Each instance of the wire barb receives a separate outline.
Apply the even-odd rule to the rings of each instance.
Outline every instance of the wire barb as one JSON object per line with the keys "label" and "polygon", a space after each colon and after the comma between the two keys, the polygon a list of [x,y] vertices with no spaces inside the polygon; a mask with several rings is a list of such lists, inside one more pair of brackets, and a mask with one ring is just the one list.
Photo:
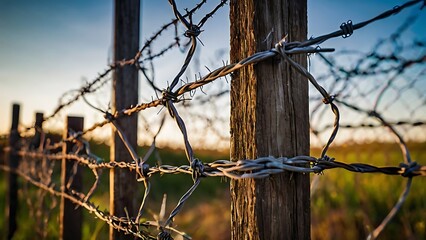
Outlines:
{"label": "wire barb", "polygon": [[353,30],[353,25],[351,20],[349,20],[345,23],[342,23],[340,26],[341,31],[342,29],[342,37],[345,38],[349,37],[353,34],[354,28]]}

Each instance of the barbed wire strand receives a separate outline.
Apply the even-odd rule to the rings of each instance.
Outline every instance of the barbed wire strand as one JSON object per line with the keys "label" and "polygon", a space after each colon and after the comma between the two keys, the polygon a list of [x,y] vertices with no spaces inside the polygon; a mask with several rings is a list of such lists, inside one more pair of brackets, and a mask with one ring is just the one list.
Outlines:
{"label": "barbed wire strand", "polygon": [[[275,57],[279,54],[274,48],[267,51],[256,53],[244,59],[237,63],[225,65],[225,66],[218,68],[197,81],[185,84],[172,93],[166,94],[168,97],[173,96],[173,101],[179,101],[177,98],[185,93],[205,85],[217,79],[225,76],[247,65],[254,64],[258,62],[266,60]],[[343,29],[327,34],[301,42],[290,42],[285,45],[284,52],[289,55],[293,54],[308,53],[317,53],[335,51],[331,48],[325,48],[311,47],[311,45],[322,43],[329,39],[341,36],[346,36],[350,33]],[[142,103],[132,107],[119,111],[114,114],[114,118],[118,118],[126,115],[130,115],[144,110],[164,104],[164,93],[162,98],[146,103]],[[394,8],[383,13],[372,19],[357,24],[352,28],[355,30],[366,26],[375,21],[386,18],[401,11],[406,8],[422,1],[420,0],[416,0],[408,2],[397,8]],[[96,126],[102,126],[108,123],[109,119],[104,121],[105,122],[97,123]],[[187,58],[191,55],[188,53]],[[95,126],[90,129],[96,128]]]}
{"label": "barbed wire strand", "polygon": [[[178,17],[167,24],[163,25],[158,31],[149,38],[141,49],[141,50],[137,52],[134,58],[129,60],[122,60],[112,64],[105,70],[96,78],[89,82],[84,86],[77,90],[68,91],[62,95],[65,95],[73,91],[75,92],[79,92],[79,94],[74,96],[73,98],[64,103],[60,103],[51,114],[45,117],[43,121],[48,121],[53,118],[62,110],[66,107],[71,105],[77,101],[83,96],[89,93],[93,93],[104,84],[109,80],[102,81],[109,73],[117,67],[122,67],[126,65],[132,65],[138,63],[138,69],[141,69],[140,65],[143,61],[138,62],[143,53],[145,49],[148,49],[151,45],[161,34],[161,33],[172,25],[174,25],[179,21]],[[186,17],[191,16],[205,4],[207,0],[203,0],[194,7],[194,8],[190,10],[184,15],[182,17]],[[222,1],[215,9],[204,18],[203,18],[201,26],[206,22],[207,18],[211,17],[218,9],[224,5],[228,1]],[[149,58],[145,60],[151,60],[162,55],[167,51],[178,44],[171,44],[168,48],[163,50],[159,53],[149,57]],[[91,88],[99,82],[101,82],[100,86],[93,89]],[[155,85],[151,84],[151,86],[155,89]],[[26,127],[30,129],[32,127]]]}
{"label": "barbed wire strand", "polygon": [[[11,169],[10,167],[0,164],[0,169],[17,174],[23,179],[27,181],[37,187],[46,191],[55,196],[59,197],[63,197],[77,205],[83,207],[88,210],[89,213],[94,214],[98,218],[106,223],[115,229],[122,231],[127,234],[132,234],[132,235],[141,239],[157,239],[156,237],[152,236],[149,232],[141,230],[134,226],[155,227],[159,227],[158,223],[151,221],[146,221],[142,223],[136,222],[130,219],[126,218],[122,218],[111,215],[104,211],[99,210],[99,207],[88,201],[83,201],[80,199],[84,199],[84,194],[73,191],[73,195],[68,193],[57,190],[40,182],[36,181],[21,171],[17,169]],[[187,234],[172,227],[168,226],[163,226],[167,230],[176,233],[180,235],[186,239],[191,239]]]}
{"label": "barbed wire strand", "polygon": [[[375,118],[391,131],[397,142],[398,143],[403,154],[403,158],[406,166],[414,166],[418,164],[412,162],[410,153],[408,148],[404,140],[401,135],[397,132],[395,128],[387,122],[385,120],[379,113],[374,110],[370,111],[363,110],[361,108],[345,102],[337,100],[338,102],[344,104],[344,105],[353,109],[357,109],[357,111],[363,112],[370,116]],[[406,184],[405,188],[401,194],[397,202],[379,226],[374,229],[369,235],[367,239],[375,239],[380,233],[388,223],[396,214],[402,206],[406,199],[411,188],[412,178],[413,177],[409,177]],[[376,100],[379,101],[379,99]]]}
{"label": "barbed wire strand", "polygon": [[[287,54],[298,53],[314,53],[331,51],[331,49],[318,49],[314,52],[313,50],[306,52],[308,46],[322,43],[329,39],[341,36],[347,37],[351,35],[353,31],[361,28],[366,26],[371,23],[383,19],[400,12],[404,9],[411,6],[416,4],[422,2],[422,0],[414,0],[404,3],[403,5],[394,7],[393,9],[386,11],[379,15],[373,18],[363,22],[353,25],[351,21],[347,23],[341,25],[341,30],[340,30],[301,42],[293,42],[286,45]],[[154,107],[159,105],[161,101],[157,100],[146,104],[142,104],[134,110],[140,111],[150,107]],[[137,59],[141,56],[142,52],[152,41],[148,41],[148,42],[138,53],[132,61],[123,61],[118,65],[134,64]],[[184,16],[180,15],[182,20],[183,19],[186,21],[185,26],[189,26],[189,23],[185,20],[185,16],[191,16],[194,11],[204,3],[203,1],[195,7],[192,12],[191,10]],[[222,77],[240,68],[240,66],[232,71],[230,71],[223,75],[212,79],[211,80]],[[183,94],[181,90],[185,88],[183,85],[178,92],[178,96]],[[160,35],[162,31],[158,31],[160,32],[152,37],[153,40]],[[105,75],[113,68],[109,68],[105,73],[99,76]],[[58,106],[59,111],[65,106]],[[225,4],[227,2],[222,0],[221,4]],[[164,30],[169,26],[174,23],[165,26]],[[191,50],[188,54],[187,58],[190,56]],[[196,88],[200,86],[192,86],[192,88]],[[55,115],[53,113],[49,118],[53,117]],[[255,63],[258,61],[248,62],[250,63]],[[266,59],[270,57],[275,57],[273,56],[267,56]],[[196,46],[196,41],[192,43]],[[59,112],[57,109],[53,112]],[[266,60],[264,59],[260,59],[259,61]],[[169,0],[173,3],[175,1]],[[193,34],[191,31],[188,33]],[[293,49],[293,52],[289,51]],[[126,112],[132,112],[131,110]],[[303,52],[298,52],[300,50]],[[177,79],[175,78],[173,82]],[[202,85],[209,83],[208,82]],[[77,99],[80,97],[76,97]]]}
{"label": "barbed wire strand", "polygon": [[[383,124],[372,123],[346,124],[339,123],[339,128],[353,129],[368,128],[378,128],[383,127]],[[394,126],[405,126],[403,125],[414,127],[418,127],[422,126],[426,124],[423,120],[401,120],[399,121],[387,121],[389,125]],[[327,124],[319,128],[310,130],[316,135],[328,130],[329,129],[334,127],[335,126],[331,124]]]}
{"label": "barbed wire strand", "polygon": [[[65,159],[72,160],[91,168],[96,178],[95,183],[91,188],[87,195],[70,190],[74,195],[82,197],[78,198],[63,192],[59,192],[48,186],[36,181],[18,170],[12,170],[6,166],[0,165],[3,171],[13,171],[36,186],[45,190],[56,196],[62,196],[85,208],[114,228],[141,238],[153,238],[146,232],[140,232],[139,223],[142,210],[150,189],[148,178],[155,173],[167,173],[171,174],[182,173],[191,174],[194,183],[188,191],[182,196],[177,205],[172,211],[164,224],[156,224],[160,231],[157,237],[162,240],[171,238],[170,231],[179,232],[171,227],[174,218],[180,211],[186,201],[201,182],[201,177],[212,176],[225,176],[233,179],[252,178],[262,178],[286,171],[311,173],[320,173],[326,169],[341,168],[354,172],[369,173],[377,172],[385,174],[398,175],[409,178],[407,184],[397,203],[383,221],[369,236],[373,238],[377,237],[399,209],[407,197],[413,176],[426,176],[426,167],[413,162],[408,149],[402,137],[391,124],[375,111],[367,111],[338,99],[328,93],[305,68],[301,66],[291,59],[288,55],[327,52],[335,50],[330,48],[311,47],[322,43],[329,39],[341,36],[345,38],[350,36],[353,31],[364,27],[371,23],[398,13],[408,7],[423,1],[419,0],[407,2],[366,21],[353,25],[351,21],[341,24],[340,30],[301,42],[287,42],[285,37],[270,50],[253,54],[237,63],[225,65],[215,70],[193,82],[187,83],[174,90],[183,74],[191,61],[197,45],[197,37],[201,32],[201,28],[205,23],[226,1],[222,1],[195,26],[192,22],[192,10],[183,15],[177,10],[176,2],[169,0],[176,18],[187,29],[184,35],[191,39],[191,46],[182,67],[168,88],[162,91],[162,97],[148,103],[144,103],[112,113],[100,109],[87,102],[83,95],[93,91],[92,86],[103,79],[114,68],[126,65],[140,64],[139,60],[144,50],[167,28],[177,22],[164,27],[151,38],[133,59],[125,60],[112,64],[106,72],[80,90],[79,94],[67,102],[58,106],[53,113],[45,119],[51,119],[62,109],[76,101],[81,97],[91,106],[105,114],[105,120],[97,123],[85,131],[75,133],[60,142],[71,141],[76,141],[87,133],[110,122],[116,128],[122,141],[126,146],[134,162],[104,162],[89,151],[87,156],[82,156],[79,152],[67,154],[51,154],[44,151],[57,150],[61,144],[55,144],[47,146],[40,152],[19,151],[19,155],[27,157],[40,158],[48,158],[52,160],[60,160]],[[186,100],[183,95],[229,74],[243,67],[263,61],[277,56],[281,56],[310,81],[323,98],[323,103],[330,105],[335,117],[332,133],[323,149],[320,159],[309,156],[297,156],[293,158],[280,157],[282,158],[266,157],[251,160],[240,160],[236,162],[221,160],[205,164],[195,158],[188,137],[184,121],[173,104]],[[398,167],[378,167],[366,164],[355,163],[349,164],[338,162],[326,155],[328,149],[337,134],[340,115],[337,106],[332,102],[335,100],[340,103],[356,111],[364,112],[380,121],[383,125],[389,129],[400,146],[405,162]],[[128,145],[128,140],[114,120],[160,105],[166,106],[170,115],[176,122],[183,136],[186,156],[190,164],[177,167],[166,165],[151,167],[146,163],[147,158],[140,159],[135,150]],[[136,170],[139,180],[144,182],[145,190],[144,196],[135,222],[130,217],[120,218],[108,215],[98,210],[88,199],[95,189],[98,182],[97,169],[117,167],[126,168],[130,170]],[[203,1],[193,9],[197,9],[206,2]],[[384,88],[380,96],[388,89]],[[151,225],[146,222],[142,226]],[[380,97],[376,101],[377,106]],[[299,166],[303,163],[305,167]]]}
{"label": "barbed wire strand", "polygon": [[[103,84],[101,81],[113,70],[113,67],[109,67],[101,73],[100,72],[99,76],[92,81],[88,83],[84,86],[77,90],[71,90],[79,92],[79,94],[73,97],[73,98],[66,102],[58,105],[52,113],[43,119],[43,121],[47,121],[55,117],[61,110],[77,101],[83,96],[89,93],[92,93],[96,91],[106,83],[106,81],[103,81]],[[101,82],[100,87],[91,88],[93,87],[99,82]],[[67,91],[64,95],[68,93]]]}
{"label": "barbed wire strand", "polygon": [[[298,156],[290,158],[282,157],[276,158],[271,156],[269,157],[260,157],[256,159],[251,159],[235,161],[225,160],[216,160],[210,163],[203,163],[203,176],[212,177],[222,177],[229,173],[234,173],[228,176],[233,179],[240,179],[250,177],[261,178],[268,174],[269,171],[274,169],[280,172],[289,171],[295,171],[303,173],[320,173],[329,169],[342,168],[348,171],[362,173],[379,173],[387,175],[399,175],[403,177],[407,177],[426,176],[426,166],[415,164],[410,165],[402,164],[397,167],[378,167],[373,165],[361,163],[346,163],[337,161],[332,158],[318,158],[310,156]],[[54,154],[48,154],[40,152],[28,151],[18,151],[17,154],[22,157],[37,159],[47,158],[51,160],[55,160],[60,161],[64,158],[68,160],[75,161],[91,169],[101,169],[124,168],[130,171],[136,170],[136,164],[122,161],[116,162],[105,162],[99,158],[95,158],[88,156],[73,154],[64,154],[60,153]],[[174,166],[164,165],[152,166],[146,169],[146,174],[149,178],[155,174],[170,174],[183,173],[193,175],[192,167],[188,165]],[[304,164],[309,167],[301,167],[296,165]]]}

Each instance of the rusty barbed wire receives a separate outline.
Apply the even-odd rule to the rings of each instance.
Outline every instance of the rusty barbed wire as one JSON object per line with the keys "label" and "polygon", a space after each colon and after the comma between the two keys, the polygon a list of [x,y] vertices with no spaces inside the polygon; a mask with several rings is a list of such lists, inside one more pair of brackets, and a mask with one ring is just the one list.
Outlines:
{"label": "rusty barbed wire", "polygon": [[[244,59],[237,63],[226,65],[213,71],[197,81],[185,84],[171,94],[175,99],[173,100],[178,101],[177,98],[185,93],[207,84],[219,78],[223,77],[247,65],[253,64],[271,58],[275,57],[280,53],[274,48],[267,51],[256,53],[251,56]],[[342,29],[337,31],[301,42],[294,42],[286,43],[283,50],[286,54],[315,53],[335,51],[334,49],[326,48],[310,47],[314,45],[322,43],[329,39],[349,34],[344,30]],[[352,28],[356,30],[365,26],[373,22],[390,16],[398,13],[402,10],[408,7],[421,2],[421,0],[414,0],[406,3],[398,7],[388,11],[378,16],[367,21],[356,24]],[[121,114],[129,115],[146,109],[151,107],[155,107],[161,104],[163,99],[160,98],[149,103],[142,103],[132,108],[121,111]],[[279,46],[281,49],[283,46]]]}
{"label": "rusty barbed wire", "polygon": [[[328,48],[315,48],[310,46],[322,43],[329,39],[341,36],[346,36],[350,35],[356,30],[366,26],[371,23],[398,13],[404,9],[413,5],[421,2],[421,0],[413,0],[396,7],[381,14],[372,19],[353,25],[351,21],[342,25],[340,30],[301,42],[292,42],[285,45],[286,54],[314,53],[327,52],[335,50]],[[183,21],[184,26],[188,29],[186,33],[191,38],[192,45],[191,49],[188,53],[187,58],[179,73],[172,82],[170,90],[172,90],[179,80],[179,78],[187,67],[191,59],[196,46],[196,38],[201,32],[200,27],[191,24],[184,18],[189,16],[192,19],[193,12],[200,8],[206,1],[203,1],[185,15],[182,16],[177,10],[176,4],[170,0],[174,10],[177,20],[165,25],[162,29],[155,34],[136,55],[134,59],[122,61],[116,64],[124,67],[124,65],[135,64],[140,57],[143,51],[160,35],[162,31],[166,29],[178,20]],[[223,77],[233,72],[246,65],[253,64],[276,56],[279,53],[272,48],[271,50],[254,54],[254,55],[243,60],[236,64],[231,64],[217,69],[196,82],[186,84],[181,87],[171,95],[176,98],[188,92],[209,83],[218,78]],[[142,103],[132,108],[126,109],[114,114],[116,118],[122,115],[127,115],[160,105],[164,97],[147,103]],[[105,121],[92,126],[95,128],[105,125],[109,121]],[[207,16],[200,21],[199,25],[203,25],[208,18]],[[218,8],[217,6],[208,16],[210,17]],[[58,106],[56,113],[65,106]],[[223,6],[228,1],[221,1],[220,5]],[[116,66],[112,65],[113,66],[106,71],[110,71]],[[85,87],[79,89],[84,92]],[[178,102],[177,98],[173,100]],[[95,82],[100,80],[95,79]]]}
{"label": "rusty barbed wire", "polygon": [[[74,92],[78,93],[69,100],[62,103],[60,98],[58,105],[51,114],[45,117],[43,121],[47,121],[55,117],[60,111],[76,102],[82,97],[87,94],[95,92],[105,84],[110,79],[105,79],[108,74],[117,67],[122,67],[126,65],[134,65],[136,62],[138,69],[143,69],[139,66],[145,61],[151,61],[156,58],[162,56],[166,52],[176,46],[180,46],[179,39],[177,35],[177,29],[176,31],[175,42],[171,44],[166,48],[162,50],[158,53],[154,54],[149,53],[149,56],[140,61],[139,61],[143,53],[147,49],[149,49],[153,42],[160,36],[162,32],[169,28],[169,27],[178,23],[179,19],[179,17],[164,25],[155,33],[149,38],[141,49],[141,50],[137,52],[134,58],[129,60],[122,60],[115,63],[110,64],[107,69],[98,74],[98,77],[87,83],[79,89],[69,91],[64,93],[63,96],[65,96]],[[201,20],[199,24],[199,28],[201,28],[207,20],[208,18],[212,17],[217,10],[227,3],[227,1],[222,0],[216,7]],[[190,10],[186,10],[186,14],[180,16],[183,18],[188,17],[192,18],[192,15],[198,10],[208,1],[204,0],[197,4],[194,8]],[[155,89],[155,86],[152,82],[151,86]],[[31,129],[33,127],[26,127],[27,129]],[[150,82],[148,78],[148,82]],[[100,84],[97,86],[95,85]]]}
{"label": "rusty barbed wire", "polygon": [[[281,48],[284,46],[277,46],[270,50],[253,54],[253,55],[244,59],[237,63],[226,65],[211,72],[198,80],[197,81],[185,84],[172,93],[171,91],[178,81],[183,72],[178,74],[173,81],[171,87],[167,90],[163,91],[163,96],[148,103],[141,103],[133,107],[121,110],[113,114],[114,119],[127,115],[131,115],[149,108],[156,107],[163,104],[168,100],[165,98],[171,98],[175,102],[184,101],[177,98],[184,94],[212,82],[217,79],[225,76],[247,65],[256,64],[257,62],[264,61],[270,58],[276,57],[279,53],[276,49],[277,47]],[[334,51],[334,49],[326,48],[310,47],[313,45],[322,43],[329,39],[341,36],[347,36],[348,32],[342,28],[343,29],[301,42],[295,42],[285,43],[284,50],[285,54],[315,53],[327,52]],[[421,0],[414,0],[406,3],[396,8],[387,11],[367,21],[356,24],[353,28],[354,31],[371,23],[398,13],[402,10],[413,5],[421,2]],[[180,70],[185,69],[189,63],[196,48],[194,47],[188,53],[187,57],[184,64]],[[90,129],[95,129],[106,124],[111,120],[106,120],[96,124]],[[197,26],[192,25],[185,20],[184,24],[187,29],[192,26],[197,30]],[[192,36],[192,45],[196,47],[196,36]],[[125,64],[134,64],[135,60],[139,56],[138,55],[131,61]],[[175,16],[177,13],[176,4],[175,3],[174,8]],[[194,34],[191,29],[189,37]],[[221,4],[225,4],[227,2],[222,0]],[[185,16],[191,16],[189,13]],[[199,34],[200,30],[198,29],[197,33]],[[183,15],[181,19],[185,19]],[[351,21],[349,25],[353,24]],[[140,57],[141,52],[140,50],[139,55]]]}
{"label": "rusty barbed wire", "polygon": [[[141,228],[141,226],[145,228],[150,227],[158,227],[158,223],[152,221],[148,221],[141,223],[133,220],[129,218],[122,217],[118,217],[111,215],[106,211],[102,211],[94,204],[88,201],[84,201],[85,197],[83,193],[80,193],[70,190],[70,192],[63,192],[54,188],[53,186],[46,185],[43,183],[33,179],[29,176],[18,169],[12,169],[4,165],[0,165],[0,169],[4,171],[12,172],[18,175],[25,180],[37,187],[57,197],[63,197],[77,205],[83,207],[88,210],[88,212],[95,215],[96,217],[105,222],[115,229],[125,232],[126,234],[130,234],[141,239],[157,239],[157,238]],[[180,235],[186,239],[190,239],[190,237],[186,235],[186,233],[179,231],[170,226],[166,226],[165,229],[176,233]]]}

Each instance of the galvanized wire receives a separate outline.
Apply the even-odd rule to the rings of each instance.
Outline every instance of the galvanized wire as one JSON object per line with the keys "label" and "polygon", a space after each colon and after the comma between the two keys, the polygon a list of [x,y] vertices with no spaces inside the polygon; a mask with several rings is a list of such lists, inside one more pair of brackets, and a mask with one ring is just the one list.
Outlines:
{"label": "galvanized wire", "polygon": [[[358,163],[346,163],[337,161],[331,157],[318,158],[310,156],[298,156],[290,158],[284,157],[271,157],[260,157],[256,159],[249,159],[236,161],[224,160],[218,160],[208,163],[203,163],[201,168],[203,169],[200,177],[228,177],[232,179],[257,178],[263,178],[272,174],[281,173],[285,171],[320,174],[329,169],[340,168],[353,172],[364,173],[379,173],[387,175],[398,175],[408,178],[419,176],[426,176],[426,167],[413,162],[410,164],[403,164],[393,167],[379,167],[368,164]],[[142,163],[137,164],[134,162],[126,162],[122,161],[112,162],[105,162],[101,159],[93,156],[89,156],[74,154],[65,154],[61,153],[53,154],[48,154],[40,152],[19,151],[18,154],[22,157],[33,159],[37,159],[46,158],[52,160],[60,160],[65,159],[77,162],[93,170],[100,169],[106,169],[121,168],[133,171],[142,167]],[[189,165],[173,166],[169,165],[151,166],[144,162],[144,174],[149,178],[156,174],[176,174],[181,173],[193,175],[194,167]]]}

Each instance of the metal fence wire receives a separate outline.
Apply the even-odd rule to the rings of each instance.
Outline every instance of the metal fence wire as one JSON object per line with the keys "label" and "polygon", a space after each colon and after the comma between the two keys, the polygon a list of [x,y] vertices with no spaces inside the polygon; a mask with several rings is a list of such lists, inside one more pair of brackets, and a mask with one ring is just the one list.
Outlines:
{"label": "metal fence wire", "polygon": [[[12,169],[5,165],[0,165],[2,171],[12,171],[47,194],[66,198],[116,229],[143,239],[170,239],[173,233],[189,239],[187,234],[174,228],[173,219],[178,215],[186,201],[206,177],[224,177],[233,179],[254,178],[263,178],[286,171],[304,173],[313,173],[320,174],[329,169],[339,168],[353,172],[398,175],[407,179],[406,186],[397,202],[379,226],[370,233],[369,238],[376,238],[400,208],[408,195],[414,176],[426,176],[426,166],[422,166],[411,158],[410,151],[400,131],[401,126],[415,127],[424,125],[424,118],[397,120],[387,118],[383,112],[390,107],[383,96],[389,91],[396,91],[398,95],[391,101],[402,100],[402,91],[416,89],[416,84],[425,79],[426,43],[419,41],[408,47],[421,53],[412,58],[392,53],[388,54],[380,52],[381,42],[376,46],[373,52],[355,64],[354,68],[349,69],[339,65],[336,59],[340,55],[329,56],[324,54],[335,50],[331,48],[321,48],[319,45],[332,38],[340,37],[348,38],[357,30],[366,27],[371,23],[392,16],[412,6],[424,7],[426,3],[420,0],[409,1],[384,12],[373,18],[359,23],[348,21],[341,24],[339,30],[320,36],[297,42],[289,42],[285,36],[269,50],[256,53],[236,63],[228,64],[210,71],[207,75],[196,77],[195,81],[181,82],[182,77],[192,60],[205,24],[227,1],[223,0],[198,22],[194,21],[194,15],[207,1],[202,1],[192,9],[181,12],[174,0],[169,0],[175,19],[164,25],[149,38],[134,58],[113,63],[97,77],[79,89],[66,93],[68,100],[60,100],[60,104],[44,120],[45,122],[55,118],[63,109],[82,99],[90,106],[102,113],[105,119],[80,132],[76,132],[56,143],[46,141],[35,149],[29,147],[30,141],[23,139],[14,149],[24,160],[18,169]],[[311,122],[330,111],[334,117],[333,123],[311,124],[311,131],[315,137],[324,134],[328,135],[319,157],[309,156],[281,157],[262,157],[255,159],[241,159],[237,161],[221,160],[205,163],[194,157],[194,151],[190,142],[185,122],[176,107],[177,104],[190,104],[195,90],[203,91],[204,86],[243,68],[271,58],[281,58],[308,79],[317,94],[312,94],[310,100],[315,106],[311,112]],[[156,138],[162,129],[166,115],[159,115],[159,127],[157,132],[152,133],[153,139],[151,146],[143,156],[139,156],[136,150],[131,147],[121,129],[116,123],[117,119],[126,117],[154,107],[165,108],[178,127],[183,138],[185,153],[189,164],[178,166],[150,164],[148,158],[156,152]],[[328,154],[328,150],[341,129],[377,128],[384,126],[398,144],[404,160],[399,166],[380,167],[362,163],[346,163],[338,161]],[[137,180],[144,184],[145,192],[136,217],[117,217],[99,209],[90,199],[97,188],[102,169],[122,168],[136,174]],[[139,69],[158,98],[114,112],[94,106],[86,97],[96,92],[109,81],[109,72],[126,65],[132,65]],[[190,174],[194,182],[164,221],[145,220],[141,218],[150,189],[150,178],[157,174],[181,174]],[[116,129],[132,157],[133,162],[107,162],[90,151],[90,146],[83,136],[105,125],[110,125]],[[54,162],[65,158],[91,170],[95,178],[93,185],[87,193],[77,192],[70,188],[63,192],[53,183]],[[175,77],[166,89],[159,87],[149,73],[154,67],[153,60],[163,55],[170,50],[177,47],[186,50],[186,57]],[[315,77],[305,68],[291,58],[296,54],[318,54],[329,71],[328,75]],[[152,45],[163,32],[174,27],[175,37],[170,44],[158,52],[152,52]],[[381,83],[370,83],[373,87],[367,91],[361,90],[361,85],[352,79],[358,76],[364,77],[382,75],[389,76]],[[345,112],[354,112],[366,115],[367,122],[349,123],[341,123],[341,107]],[[423,66],[417,75],[405,81],[403,85],[396,85],[396,78],[412,66]],[[358,103],[372,92],[376,93],[375,99],[369,109]],[[404,24],[389,40],[400,52],[401,46],[395,43],[408,24]],[[74,142],[78,146],[73,152],[66,154],[61,151],[65,142]],[[412,108],[413,112],[425,105],[426,95],[420,89],[417,93],[421,104]],[[178,30],[178,25],[182,25],[185,29],[183,36],[189,39],[189,43],[184,44]],[[219,96],[229,92],[226,90],[217,94]],[[157,229],[157,233],[147,230],[151,228]],[[28,126],[27,131],[35,128]]]}

